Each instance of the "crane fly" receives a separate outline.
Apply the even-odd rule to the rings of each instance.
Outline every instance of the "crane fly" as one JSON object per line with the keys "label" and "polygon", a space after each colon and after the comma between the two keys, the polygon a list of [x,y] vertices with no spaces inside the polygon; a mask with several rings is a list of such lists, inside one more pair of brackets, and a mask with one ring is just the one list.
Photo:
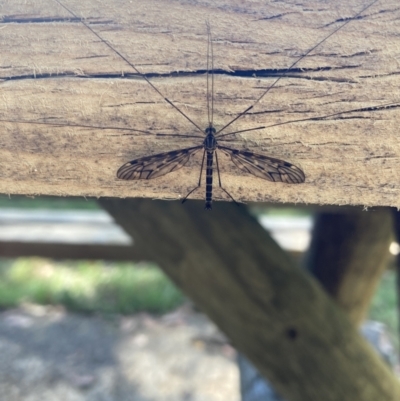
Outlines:
{"label": "crane fly", "polygon": [[201,180],[204,167],[204,161],[206,158],[206,185],[205,210],[212,210],[213,167],[215,158],[219,183],[219,187],[234,201],[233,197],[222,187],[219,169],[217,149],[231,158],[232,162],[239,168],[256,176],[262,178],[275,182],[281,182],[294,184],[304,182],[305,178],[304,172],[298,167],[288,162],[248,151],[243,151],[219,145],[216,138],[216,130],[211,123],[205,130],[206,136],[202,145],[183,149],[166,152],[133,160],[121,166],[117,172],[117,177],[124,180],[152,179],[174,171],[186,165],[192,156],[203,148],[203,155],[198,185],[188,193],[182,202],[186,201],[189,195],[201,186]]}
{"label": "crane fly", "polygon": [[[212,210],[214,160],[215,159],[219,187],[236,203],[237,203],[227,190],[222,185],[219,166],[217,150],[228,156],[237,167],[255,176],[274,182],[280,182],[292,184],[304,183],[305,179],[305,174],[300,168],[286,161],[248,151],[244,151],[220,145],[217,140],[218,135],[237,119],[237,117],[217,132],[213,122],[214,87],[212,37],[210,27],[207,22],[208,38],[207,61],[207,92],[208,126],[204,131],[205,137],[202,145],[147,156],[127,162],[118,169],[117,178],[127,180],[153,179],[172,172],[183,167],[188,163],[192,156],[202,149],[203,153],[198,185],[189,192],[181,202],[185,202],[194,191],[200,188],[204,169],[204,162],[206,162],[205,210]],[[211,97],[210,94],[210,48],[211,50]],[[240,131],[234,131],[220,136],[234,135]],[[260,129],[264,127],[257,127],[239,132]],[[239,117],[245,114],[251,109],[249,108]],[[198,128],[185,114],[184,116]],[[177,110],[182,114],[184,114],[181,110]]]}
{"label": "crane fly", "polygon": [[[357,18],[366,10],[379,0],[374,0],[360,11],[352,18],[346,21],[296,60],[285,72],[272,83],[256,101],[217,132],[213,123],[214,89],[213,60],[213,52],[211,32],[209,24],[207,22],[208,38],[207,61],[207,94],[208,126],[204,131],[205,137],[203,143],[197,146],[161,153],[132,160],[121,166],[117,172],[117,178],[125,180],[154,179],[177,170],[185,166],[198,151],[203,150],[202,160],[198,185],[188,193],[181,203],[185,202],[192,193],[200,187],[204,168],[204,161],[206,160],[205,210],[212,210],[213,175],[215,158],[219,186],[232,200],[236,202],[226,189],[222,186],[218,160],[218,151],[228,156],[235,165],[242,170],[255,176],[270,181],[291,184],[299,184],[305,182],[305,175],[302,169],[295,165],[286,161],[249,151],[239,150],[225,146],[219,144],[217,139],[242,132],[266,128],[261,127],[221,134],[229,126],[250,111],[277,83],[292,68],[315,49],[352,20]],[[169,100],[164,98],[174,108],[197,128],[198,126]],[[145,79],[160,95],[164,97],[154,85],[129,62],[127,63]],[[209,77],[210,69],[210,48],[211,50],[211,107],[210,104],[210,81]]]}
{"label": "crane fly", "polygon": [[[126,180],[153,179],[169,173],[181,168],[187,164],[192,156],[196,154],[199,150],[203,149],[203,154],[198,185],[188,193],[181,203],[185,202],[194,191],[201,187],[202,176],[204,169],[204,160],[206,163],[205,210],[212,210],[212,199],[214,162],[215,158],[219,186],[232,200],[236,202],[226,189],[222,186],[219,167],[217,150],[228,156],[237,167],[258,177],[275,182],[281,182],[294,184],[305,182],[305,174],[300,168],[288,162],[248,151],[243,151],[220,145],[217,140],[218,135],[233,122],[233,120],[217,133],[213,123],[213,102],[214,88],[213,61],[212,40],[210,27],[207,23],[208,35],[207,66],[207,104],[209,125],[204,131],[205,139],[201,145],[167,152],[132,160],[121,166],[117,172],[117,178]],[[210,48],[211,50],[211,97],[210,92]],[[234,135],[237,131],[220,136]],[[261,129],[257,127],[249,130]]]}
{"label": "crane fly", "polygon": [[[365,6],[355,15],[351,18],[345,19],[344,22],[302,55],[294,62],[255,100],[253,104],[240,113],[222,128],[217,131],[213,123],[214,95],[213,50],[210,26],[207,22],[208,41],[207,56],[207,95],[208,125],[204,131],[198,125],[171,101],[162,94],[159,89],[122,54],[90,26],[88,22],[79,17],[59,0],[54,0],[81,23],[112,51],[125,62],[143,79],[173,108],[205,136],[203,142],[199,145],[143,157],[129,161],[120,167],[117,172],[117,178],[125,180],[154,179],[177,170],[185,166],[196,153],[203,149],[202,160],[198,185],[188,193],[181,202],[185,202],[190,195],[201,186],[202,175],[205,161],[206,179],[205,210],[212,210],[212,198],[214,163],[214,157],[218,179],[218,186],[235,202],[232,196],[222,186],[218,161],[218,152],[228,156],[236,167],[255,176],[270,181],[291,184],[297,184],[305,182],[305,175],[302,169],[293,164],[283,160],[252,152],[232,148],[218,143],[224,141],[224,137],[240,133],[296,122],[321,119],[345,113],[340,112],[316,118],[308,118],[290,121],[236,131],[222,133],[233,123],[245,115],[256,106],[283,77],[287,76],[290,70],[319,46],[354,19],[358,19],[362,13],[380,0],[374,0]],[[187,137],[199,137],[187,135],[177,135]],[[39,122],[32,122],[38,124],[43,124]]]}

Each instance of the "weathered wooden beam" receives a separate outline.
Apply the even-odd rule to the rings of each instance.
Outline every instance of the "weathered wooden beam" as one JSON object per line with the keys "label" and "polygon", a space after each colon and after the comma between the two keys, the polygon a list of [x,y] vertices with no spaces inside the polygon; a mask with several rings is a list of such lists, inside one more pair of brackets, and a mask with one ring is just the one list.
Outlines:
{"label": "weathered wooden beam", "polygon": [[[134,158],[202,143],[202,134],[169,105],[123,60],[79,21],[80,16],[98,33],[152,80],[159,90],[202,128],[207,125],[205,68],[207,38],[204,20],[210,20],[214,40],[215,95],[214,122],[219,129],[253,103],[299,57],[368,4],[367,0],[343,0],[292,2],[242,2],[238,0],[202,3],[195,2],[173,3],[161,0],[64,1],[79,18],[74,17],[53,0],[29,2],[17,0],[1,4],[0,113],[0,193],[92,196],[145,197],[178,200],[197,184],[200,166],[200,154],[183,169],[151,181],[125,182],[116,179],[116,170],[125,162]],[[230,146],[262,153],[292,162],[305,170],[306,182],[300,185],[277,184],[247,175],[220,154],[222,183],[237,200],[326,204],[400,205],[400,181],[398,128],[400,120],[398,103],[400,43],[400,11],[397,0],[387,0],[378,2],[335,34],[292,69],[250,113],[232,126],[232,131],[345,112],[328,118],[287,124],[231,137]],[[161,137],[157,134],[189,134],[200,138]],[[203,198],[203,191],[196,191],[192,197]],[[217,190],[217,196],[224,198],[225,194]]]}
{"label": "weathered wooden beam", "polygon": [[305,265],[320,282],[326,291],[345,312],[351,321],[357,326],[363,322],[369,307],[372,296],[382,274],[387,267],[389,256],[389,246],[393,238],[393,226],[391,209],[382,209],[369,212],[355,210],[344,212],[325,212],[317,214],[310,247]]}
{"label": "weathered wooden beam", "polygon": [[383,400],[397,401],[400,397],[400,385],[384,363],[360,336],[353,325],[310,275],[293,265],[286,253],[282,251],[253,217],[249,215],[244,207],[239,208],[233,204],[219,204],[213,213],[202,212],[200,202],[192,202],[182,205],[177,202],[169,202],[141,200],[101,199],[100,203],[128,233],[135,238],[135,245],[151,259],[156,261],[163,269],[229,337],[237,349],[245,354],[282,395],[292,401],[342,401],[346,400],[369,401]]}

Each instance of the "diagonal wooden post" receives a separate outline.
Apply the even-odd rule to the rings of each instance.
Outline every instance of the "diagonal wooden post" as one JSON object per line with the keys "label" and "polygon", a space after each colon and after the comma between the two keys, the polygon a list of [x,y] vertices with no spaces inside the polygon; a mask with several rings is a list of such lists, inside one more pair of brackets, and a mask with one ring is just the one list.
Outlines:
{"label": "diagonal wooden post", "polygon": [[103,199],[99,202],[135,240],[135,244],[153,260],[157,261],[163,269],[231,339],[234,345],[250,359],[263,375],[268,378],[278,391],[290,401],[368,401],[385,400],[396,401],[400,399],[400,386],[388,368],[361,337],[342,311],[335,305],[312,278],[305,272],[295,267],[290,259],[270,237],[247,211],[232,204],[220,203],[214,212],[208,214],[202,210],[202,205],[196,202],[189,202],[183,206],[177,202],[168,202],[139,200]]}

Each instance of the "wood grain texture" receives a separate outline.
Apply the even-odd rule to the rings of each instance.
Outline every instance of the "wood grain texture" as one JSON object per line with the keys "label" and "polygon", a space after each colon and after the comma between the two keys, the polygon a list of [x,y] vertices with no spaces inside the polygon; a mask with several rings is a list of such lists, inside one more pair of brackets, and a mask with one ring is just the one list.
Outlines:
{"label": "wood grain texture", "polygon": [[176,284],[227,334],[235,347],[247,357],[285,399],[293,401],[398,401],[400,397],[400,384],[384,362],[360,334],[345,314],[306,271],[295,266],[292,261],[246,209],[232,204],[217,204],[218,213],[199,213],[199,202],[189,202],[182,205],[178,202],[114,199],[100,199],[101,204],[135,241],[135,246],[152,261],[156,261]]}
{"label": "wood grain texture", "polygon": [[[116,179],[117,167],[135,158],[200,144],[203,138],[201,133],[167,104],[140,76],[76,19],[52,0],[29,2],[15,0],[1,2],[0,47],[0,139],[0,193],[91,196],[146,197],[164,199],[180,199],[197,184],[201,155],[196,156],[188,167],[154,180],[127,182]],[[303,60],[246,116],[231,127],[237,130],[341,112],[345,113],[324,119],[283,125],[235,136],[226,145],[249,150],[285,160],[301,167],[306,175],[306,183],[298,185],[273,183],[245,174],[220,153],[223,186],[239,201],[287,202],[321,204],[400,205],[399,89],[400,85],[400,11],[397,0],[381,0],[330,38]],[[256,100],[261,93],[301,55],[366,5],[367,1],[240,2],[236,1],[141,1],[65,0],[65,4],[148,76],[159,89],[201,127],[207,126],[205,72],[207,39],[205,20],[210,21],[214,38],[214,65],[217,70],[214,125],[219,129]],[[157,134],[176,134],[199,135],[199,138],[162,137]],[[193,193],[192,198],[204,198],[204,188]],[[4,120],[37,122],[35,124],[3,122]],[[225,198],[224,192],[215,190],[216,197]],[[354,109],[366,111],[345,112]]]}

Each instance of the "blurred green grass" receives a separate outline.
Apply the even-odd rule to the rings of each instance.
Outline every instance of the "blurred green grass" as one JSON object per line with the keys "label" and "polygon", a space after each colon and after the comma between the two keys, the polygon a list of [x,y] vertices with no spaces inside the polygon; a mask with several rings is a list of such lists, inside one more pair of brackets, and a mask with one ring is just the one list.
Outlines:
{"label": "blurred green grass", "polygon": [[[164,313],[175,308],[183,302],[184,298],[181,293],[159,268],[152,264],[116,263],[109,263],[102,261],[56,261],[40,258],[20,258],[16,259],[0,259],[0,308],[14,307],[24,302],[29,302],[41,304],[63,305],[69,310],[79,312],[91,312],[127,314],[145,311],[156,313]],[[372,301],[368,319],[384,322],[388,327],[393,336],[397,337],[397,323],[396,278],[395,272],[390,270],[384,274]]]}
{"label": "blurred green grass", "polygon": [[[28,302],[40,304],[62,305],[71,311],[89,313],[95,312],[128,314],[144,311],[155,313],[162,313],[172,310],[182,303],[184,298],[181,293],[163,273],[158,267],[151,263],[143,264],[96,261],[56,261],[39,258],[20,258],[16,259],[0,259],[0,308],[14,307],[24,302]],[[68,210],[101,210],[94,198],[87,199],[83,198],[41,196],[34,198],[22,196],[12,196],[0,195],[0,209],[14,208],[23,209]]]}
{"label": "blurred green grass", "polygon": [[128,314],[144,311],[155,313],[163,313],[175,308],[183,302],[183,296],[167,277],[156,266],[149,264],[115,263],[108,263],[101,261],[55,261],[39,258],[19,258],[14,260],[0,259],[0,308],[6,308],[13,307],[25,302],[41,304],[63,305],[70,311],[89,313],[94,312]]}

